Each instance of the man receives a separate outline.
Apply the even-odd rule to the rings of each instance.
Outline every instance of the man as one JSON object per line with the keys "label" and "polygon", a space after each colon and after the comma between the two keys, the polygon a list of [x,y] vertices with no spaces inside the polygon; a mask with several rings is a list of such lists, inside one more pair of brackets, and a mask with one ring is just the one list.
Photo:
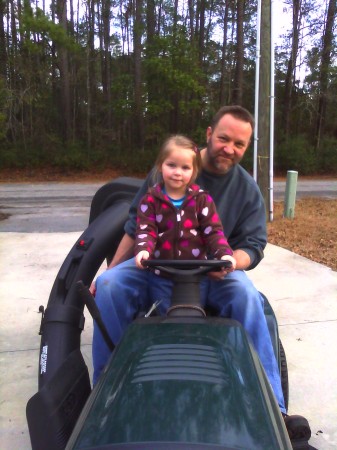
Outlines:
{"label": "man", "polygon": [[[239,106],[228,106],[220,109],[215,115],[206,133],[207,147],[200,151],[203,169],[195,181],[213,197],[227,237],[237,262],[236,271],[228,273],[224,270],[209,275],[207,304],[222,317],[230,317],[239,321],[248,333],[263,365],[282,413],[286,413],[279,372],[263,310],[263,299],[244,272],[257,266],[264,256],[263,251],[267,242],[265,210],[264,202],[258,187],[253,179],[239,164],[250,143],[254,126],[254,119],[248,111]],[[147,190],[151,179],[149,175],[134,200],[130,209],[129,218],[125,226],[125,234],[109,267],[97,280],[96,301],[113,342],[117,344],[127,327],[139,311],[148,309],[151,305],[146,304],[147,298],[147,271],[139,270],[132,259],[134,248],[134,237],[136,226],[136,212],[138,203]],[[95,325],[93,343],[94,384],[105,365],[110,353],[97,327]]]}

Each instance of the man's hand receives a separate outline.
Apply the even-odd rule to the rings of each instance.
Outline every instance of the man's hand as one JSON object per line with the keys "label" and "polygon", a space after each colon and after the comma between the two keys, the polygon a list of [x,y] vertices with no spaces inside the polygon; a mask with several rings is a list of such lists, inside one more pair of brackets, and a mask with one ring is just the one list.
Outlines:
{"label": "man's hand", "polygon": [[96,293],[96,281],[94,280],[91,285],[89,289],[89,290],[93,297],[95,297]]}
{"label": "man's hand", "polygon": [[[106,270],[108,270],[129,259],[133,256],[134,240],[128,234],[124,234],[112,260]],[[90,293],[95,297],[96,293],[96,281],[94,280],[91,285],[89,289]]]}
{"label": "man's hand", "polygon": [[251,265],[251,261],[250,257],[244,250],[238,249],[239,250],[234,250],[233,255],[236,261],[236,270],[245,270]]}
{"label": "man's hand", "polygon": [[149,252],[144,250],[138,253],[135,258],[136,266],[140,269],[144,269],[144,267],[142,264],[142,260],[148,260],[150,255]]}
{"label": "man's hand", "polygon": [[108,267],[108,270],[127,260],[133,257],[134,253],[134,239],[129,236],[130,235],[124,234],[123,238],[122,238],[113,258],[111,262]]}

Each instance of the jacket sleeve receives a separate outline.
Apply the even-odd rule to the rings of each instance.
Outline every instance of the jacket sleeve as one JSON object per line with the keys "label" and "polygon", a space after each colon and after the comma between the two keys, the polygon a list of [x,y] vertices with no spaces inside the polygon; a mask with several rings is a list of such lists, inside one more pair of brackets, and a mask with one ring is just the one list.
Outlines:
{"label": "jacket sleeve", "polygon": [[129,235],[131,238],[135,238],[136,229],[136,225],[137,211],[140,200],[144,197],[147,192],[149,187],[153,184],[152,179],[152,172],[150,172],[145,180],[143,184],[137,193],[132,202],[129,210],[129,214],[127,222],[125,224],[124,229],[125,233]]}
{"label": "jacket sleeve", "polygon": [[135,253],[136,255],[141,251],[145,250],[149,252],[150,256],[153,254],[156,245],[158,234],[155,217],[155,213],[154,202],[149,200],[150,195],[145,195],[141,200],[138,207],[137,211],[135,243]]}
{"label": "jacket sleeve", "polygon": [[249,255],[251,262],[250,266],[245,270],[250,270],[257,266],[264,256],[264,249],[267,243],[266,219],[265,206],[262,196],[258,190],[252,190],[248,201],[241,205],[240,214],[237,215],[238,219],[229,237],[230,246],[234,249],[240,249],[244,251]]}
{"label": "jacket sleeve", "polygon": [[200,197],[200,202],[198,206],[198,217],[200,230],[208,252],[217,259],[221,259],[222,256],[229,255],[233,255],[233,252],[224,234],[223,227],[217,212],[216,207],[212,198],[209,194],[205,193]]}

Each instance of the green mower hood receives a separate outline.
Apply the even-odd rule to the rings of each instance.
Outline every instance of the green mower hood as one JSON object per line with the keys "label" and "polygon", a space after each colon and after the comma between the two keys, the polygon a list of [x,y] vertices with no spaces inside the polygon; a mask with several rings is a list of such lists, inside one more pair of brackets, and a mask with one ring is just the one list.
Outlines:
{"label": "green mower hood", "polygon": [[106,370],[85,407],[67,447],[76,449],[95,448],[162,448],[158,443],[167,444],[166,448],[192,448],[196,445],[201,448],[252,449],[292,449],[290,444],[279,409],[261,365],[242,328],[237,322],[218,318],[149,318],[136,321],[128,329],[121,343],[116,349]]}

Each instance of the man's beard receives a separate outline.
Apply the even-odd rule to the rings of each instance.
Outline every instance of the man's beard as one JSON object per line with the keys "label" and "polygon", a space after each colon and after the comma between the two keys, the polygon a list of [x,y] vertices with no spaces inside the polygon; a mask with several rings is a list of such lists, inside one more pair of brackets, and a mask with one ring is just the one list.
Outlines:
{"label": "man's beard", "polygon": [[233,160],[226,158],[222,157],[218,152],[216,155],[212,154],[211,146],[208,142],[207,147],[207,158],[210,169],[219,174],[225,174],[229,172],[231,168],[236,164]]}

